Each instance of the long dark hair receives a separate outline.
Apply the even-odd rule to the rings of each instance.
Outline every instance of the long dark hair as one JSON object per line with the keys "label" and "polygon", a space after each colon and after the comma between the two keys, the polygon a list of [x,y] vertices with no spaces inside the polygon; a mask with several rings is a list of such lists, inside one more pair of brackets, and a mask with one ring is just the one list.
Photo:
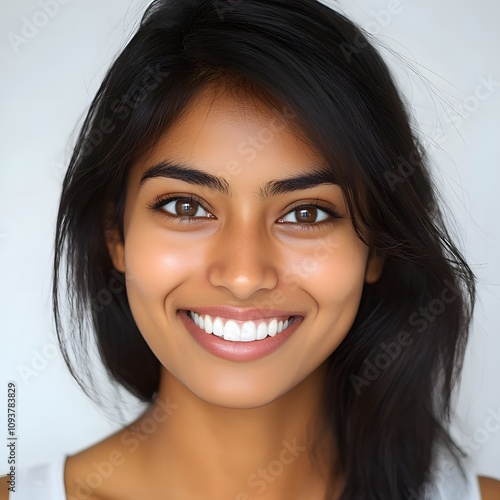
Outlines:
{"label": "long dark hair", "polygon": [[[378,283],[365,285],[357,318],[346,337],[327,360],[329,369],[325,397],[330,433],[334,438],[345,479],[341,499],[399,499],[414,496],[431,477],[437,449],[447,449],[460,468],[461,452],[448,433],[452,392],[461,372],[475,297],[475,278],[446,229],[423,151],[411,129],[409,118],[387,67],[362,30],[340,14],[315,0],[155,0],[148,8],[135,35],[113,63],[95,97],[79,135],[65,176],[57,221],[53,289],[54,314],[59,342],[71,373],[89,396],[95,398],[89,360],[89,330],[94,332],[100,357],[111,379],[145,402],[153,402],[159,386],[160,364],[136,327],[127,299],[123,276],[114,269],[105,244],[105,231],[116,226],[123,238],[123,216],[127,175],[134,160],[155,142],[205,85],[225,85],[245,89],[274,106],[294,114],[294,124],[304,132],[323,155],[346,198],[357,235],[386,259],[383,274]],[[65,333],[61,320],[59,275],[65,257],[66,296],[71,320]]]}

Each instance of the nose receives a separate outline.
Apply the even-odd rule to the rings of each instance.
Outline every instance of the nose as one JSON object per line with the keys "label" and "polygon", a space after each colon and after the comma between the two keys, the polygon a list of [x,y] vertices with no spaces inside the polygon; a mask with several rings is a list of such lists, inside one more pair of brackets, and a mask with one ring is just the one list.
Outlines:
{"label": "nose", "polygon": [[260,290],[270,290],[275,288],[278,283],[278,272],[276,259],[269,236],[259,223],[245,223],[233,221],[232,227],[220,232],[215,240],[211,252],[208,270],[208,279],[212,286],[225,288],[231,292],[233,296],[241,300],[245,300]]}

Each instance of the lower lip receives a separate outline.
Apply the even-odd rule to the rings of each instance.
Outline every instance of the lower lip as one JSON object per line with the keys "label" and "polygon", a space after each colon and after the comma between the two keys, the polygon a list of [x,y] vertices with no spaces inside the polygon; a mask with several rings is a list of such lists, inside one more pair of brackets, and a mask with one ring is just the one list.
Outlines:
{"label": "lower lip", "polygon": [[289,339],[303,319],[302,317],[295,316],[294,322],[285,330],[281,333],[277,333],[274,337],[268,336],[264,339],[246,342],[228,341],[213,334],[208,334],[197,326],[190,318],[185,310],[180,310],[178,314],[187,329],[196,341],[208,352],[218,357],[233,361],[250,361],[262,358],[270,354],[275,351]]}

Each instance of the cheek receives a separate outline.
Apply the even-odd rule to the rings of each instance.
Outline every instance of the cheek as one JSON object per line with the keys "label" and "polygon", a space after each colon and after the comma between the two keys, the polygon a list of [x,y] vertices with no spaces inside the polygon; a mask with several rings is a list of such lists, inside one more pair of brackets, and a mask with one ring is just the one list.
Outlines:
{"label": "cheek", "polygon": [[316,299],[320,305],[336,307],[346,306],[350,304],[357,306],[363,288],[364,280],[364,262],[359,256],[338,254],[332,257],[329,263],[324,266],[321,272],[316,275],[311,283],[313,289],[317,290],[317,295]]}
{"label": "cheek", "polygon": [[163,301],[168,293],[182,282],[184,278],[193,272],[200,261],[200,252],[202,252],[199,242],[191,245],[185,238],[177,239],[164,231],[160,231],[148,229],[146,224],[131,225],[126,237],[125,254],[125,267],[128,280],[137,293],[145,298]]}
{"label": "cheek", "polygon": [[[175,320],[176,306],[170,299],[175,295],[175,290],[179,287],[183,287],[187,282],[191,282],[194,290],[197,285],[192,281],[201,275],[199,267],[203,262],[200,256],[202,249],[199,242],[191,244],[184,238],[176,238],[166,232],[150,226],[143,221],[134,225],[132,220],[125,238],[125,265],[127,284],[127,296],[131,311],[136,323],[146,340],[155,351],[155,344],[161,343],[158,333],[169,331],[169,324]],[[175,335],[169,336],[170,348],[174,348],[178,340]]]}
{"label": "cheek", "polygon": [[314,248],[292,255],[286,266],[290,271],[286,278],[291,285],[304,287],[318,304],[340,305],[358,300],[363,288],[366,263],[368,256],[368,248],[356,236],[353,231],[343,230],[331,234],[315,243]]}
{"label": "cheek", "polygon": [[162,229],[149,224],[145,220],[131,219],[125,235],[125,266],[127,285],[127,297],[132,314],[139,330],[155,354],[165,365],[175,369],[177,359],[182,359],[184,352],[182,340],[170,326],[175,322],[176,307],[170,298],[175,296],[175,290],[188,284],[194,291],[198,285],[194,282],[201,274],[203,247],[199,241],[191,243],[187,237],[176,237]]}
{"label": "cheek", "polygon": [[346,333],[353,321],[357,312],[364,284],[364,278],[368,253],[368,249],[353,233],[346,231],[330,236],[330,240],[323,240],[320,245],[306,255],[298,256],[294,262],[287,264],[295,270],[295,279],[301,288],[307,292],[316,303],[318,319],[324,325],[334,326],[339,334]]}
{"label": "cheek", "polygon": [[297,382],[303,378],[305,372],[311,372],[328,358],[343,340],[351,328],[357,313],[364,285],[364,279],[368,249],[355,235],[353,231],[334,231],[326,240],[322,240],[312,248],[304,249],[300,252],[288,250],[284,268],[293,270],[293,275],[289,274],[287,288],[301,297],[310,305],[309,328],[306,335],[301,336],[293,346],[294,368],[289,368],[287,373]]}

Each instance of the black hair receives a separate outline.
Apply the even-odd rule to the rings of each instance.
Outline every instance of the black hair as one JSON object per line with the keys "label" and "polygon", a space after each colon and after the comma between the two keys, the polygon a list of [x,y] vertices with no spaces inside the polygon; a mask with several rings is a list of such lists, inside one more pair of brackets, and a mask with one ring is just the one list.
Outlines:
{"label": "black hair", "polygon": [[[91,398],[96,396],[84,380],[91,378],[87,323],[94,334],[100,356],[110,378],[144,402],[153,402],[159,386],[160,363],[144,340],[130,312],[123,275],[114,269],[105,241],[106,231],[116,226],[122,238],[127,175],[134,160],[152,146],[199,92],[208,86],[243,89],[272,105],[294,111],[295,123],[324,157],[337,184],[341,185],[357,235],[386,259],[382,277],[375,283],[365,285],[357,317],[342,343],[329,355],[325,402],[329,425],[345,479],[341,500],[364,499],[398,500],[412,496],[431,477],[438,449],[445,448],[459,465],[463,454],[448,432],[453,390],[461,372],[475,298],[475,277],[448,233],[424,152],[410,126],[410,118],[387,67],[366,33],[345,17],[317,0],[153,0],[134,35],[113,63],[95,97],[80,132],[63,183],[56,230],[53,287],[53,300],[57,334],[69,371]],[[59,275],[64,256],[67,300],[71,318],[66,337],[61,319]]]}

